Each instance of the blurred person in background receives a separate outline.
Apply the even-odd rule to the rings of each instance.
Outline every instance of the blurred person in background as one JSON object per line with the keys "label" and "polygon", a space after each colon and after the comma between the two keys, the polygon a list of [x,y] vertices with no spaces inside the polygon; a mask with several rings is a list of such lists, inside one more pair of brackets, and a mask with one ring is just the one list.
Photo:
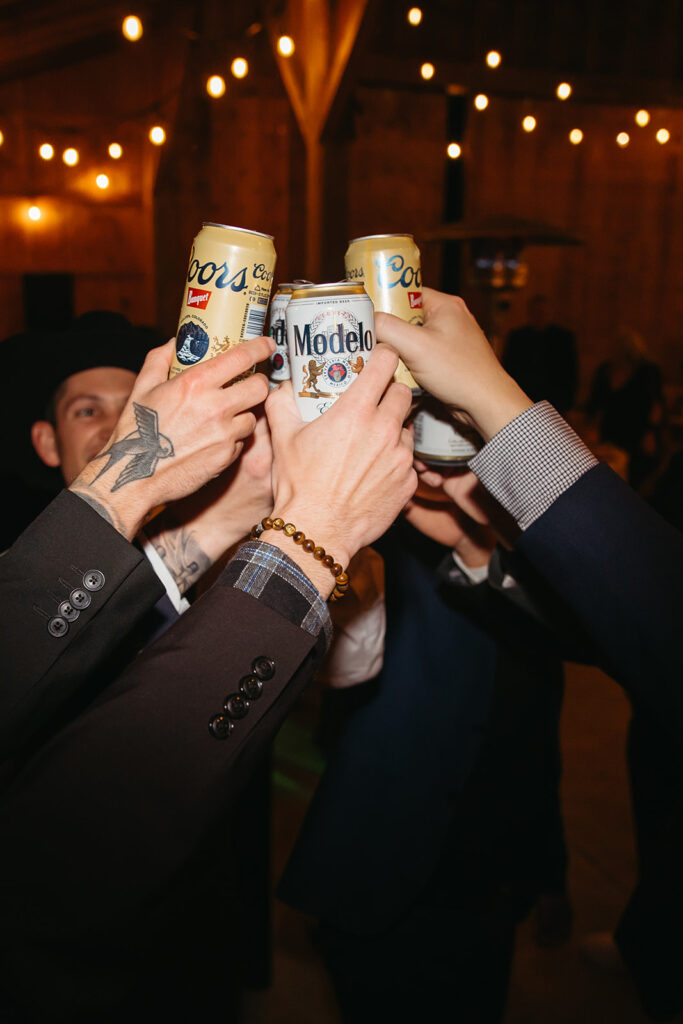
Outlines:
{"label": "blurred person in background", "polygon": [[578,385],[578,361],[575,335],[570,330],[552,322],[549,299],[543,295],[535,295],[529,300],[527,309],[528,323],[511,331],[508,336],[502,358],[503,366],[529,397],[534,401],[548,400],[563,416],[574,406]]}

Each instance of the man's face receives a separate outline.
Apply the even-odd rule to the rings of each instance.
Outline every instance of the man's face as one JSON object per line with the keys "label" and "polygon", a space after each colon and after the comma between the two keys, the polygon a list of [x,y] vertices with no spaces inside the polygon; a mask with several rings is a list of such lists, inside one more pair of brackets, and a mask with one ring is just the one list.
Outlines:
{"label": "man's face", "polygon": [[55,427],[43,420],[33,425],[32,441],[40,458],[49,466],[59,466],[67,487],[79,475],[86,465],[106,444],[133,388],[136,377],[132,371],[113,367],[100,367],[80,372],[69,377],[58,389],[55,402]]}

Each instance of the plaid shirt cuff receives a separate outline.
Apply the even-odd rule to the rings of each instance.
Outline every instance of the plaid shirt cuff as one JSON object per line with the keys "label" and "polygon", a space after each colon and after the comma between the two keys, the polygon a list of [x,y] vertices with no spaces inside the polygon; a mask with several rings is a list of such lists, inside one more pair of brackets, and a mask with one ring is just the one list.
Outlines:
{"label": "plaid shirt cuff", "polygon": [[485,487],[514,518],[522,530],[526,529],[547,510],[560,495],[597,464],[597,460],[572,429],[546,400],[531,406],[498,432],[468,464]]}
{"label": "plaid shirt cuff", "polygon": [[295,624],[316,637],[323,631],[328,649],[332,639],[332,622],[327,605],[317,590],[299,566],[277,547],[260,541],[248,541],[241,546],[226,567],[223,578],[225,584],[241,590],[260,600]]}

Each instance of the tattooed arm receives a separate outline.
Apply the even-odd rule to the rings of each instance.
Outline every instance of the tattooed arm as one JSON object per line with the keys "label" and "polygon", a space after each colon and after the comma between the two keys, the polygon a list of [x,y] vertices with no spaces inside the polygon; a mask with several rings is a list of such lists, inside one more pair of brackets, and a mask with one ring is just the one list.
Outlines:
{"label": "tattooed arm", "polygon": [[271,354],[272,340],[257,337],[190,369],[172,380],[167,380],[173,343],[151,351],[137,379],[128,402],[105,448],[95,455],[69,487],[127,539],[131,541],[152,509],[189,496],[226,470],[240,454],[257,421],[250,409],[266,398],[268,382],[258,373],[225,388],[225,383],[239,377],[255,363]]}

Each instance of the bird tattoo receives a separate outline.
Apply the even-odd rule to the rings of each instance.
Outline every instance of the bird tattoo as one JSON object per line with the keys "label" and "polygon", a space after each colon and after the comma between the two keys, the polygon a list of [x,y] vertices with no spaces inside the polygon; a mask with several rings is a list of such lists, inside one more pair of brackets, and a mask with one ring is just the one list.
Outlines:
{"label": "bird tattoo", "polygon": [[121,460],[130,457],[130,461],[118,476],[111,490],[113,492],[132,481],[152,476],[160,459],[172,457],[174,453],[173,444],[169,438],[159,433],[157,412],[153,409],[132,402],[137,425],[137,429],[114,443],[105,451],[94,457],[99,460],[108,456],[108,461],[95,478],[93,483]]}

